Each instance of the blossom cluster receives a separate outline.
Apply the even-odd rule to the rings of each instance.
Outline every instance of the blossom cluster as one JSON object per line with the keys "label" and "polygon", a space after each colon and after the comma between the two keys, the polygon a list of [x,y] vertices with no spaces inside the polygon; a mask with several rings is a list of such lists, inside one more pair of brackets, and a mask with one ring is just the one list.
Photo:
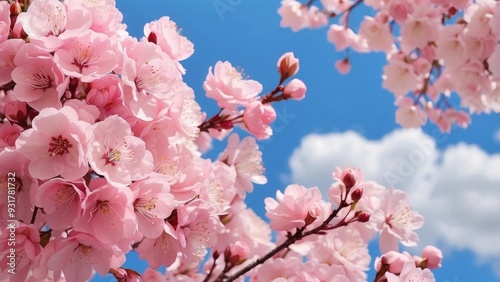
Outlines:
{"label": "blossom cluster", "polygon": [[[194,52],[194,47],[168,16],[144,25],[144,37],[137,39],[128,34],[113,0],[35,0],[30,1],[0,1],[0,147],[1,198],[0,280],[21,281],[87,281],[96,273],[103,276],[110,273],[120,281],[241,281],[245,275],[255,281],[332,281],[331,276],[343,281],[364,281],[370,260],[367,247],[369,240],[379,233],[382,256],[377,262],[378,275],[389,279],[410,274],[433,280],[429,269],[440,266],[439,250],[430,250],[417,259],[398,251],[399,243],[412,247],[419,239],[414,231],[423,225],[423,217],[411,209],[405,193],[364,181],[360,171],[351,169],[337,170],[326,202],[317,187],[308,188],[295,184],[266,201],[268,223],[257,216],[244,202],[247,193],[252,192],[254,184],[266,184],[262,159],[256,140],[269,138],[272,134],[271,123],[277,118],[272,103],[284,100],[302,100],[307,88],[299,78],[292,78],[299,71],[299,60],[287,52],[276,62],[280,80],[273,90],[264,95],[261,83],[246,77],[228,62],[218,62],[209,70],[203,86],[207,96],[215,100],[222,109],[209,119],[195,100],[195,93],[182,79],[186,71],[180,63]],[[127,253],[134,251],[151,266],[142,276],[134,270],[123,268]],[[216,160],[204,159],[201,153],[209,148],[212,138],[225,139],[228,145]],[[15,235],[15,275],[8,266],[12,234]],[[15,214],[8,212],[11,201],[7,199],[12,184],[15,188]],[[242,138],[231,132],[236,124],[252,136]],[[17,222],[14,233],[4,227],[11,221]],[[153,270],[161,266],[169,267],[165,275]],[[278,232],[277,241],[272,240],[271,231]],[[203,272],[198,272],[203,261]]]}
{"label": "blossom cluster", "polygon": [[[425,124],[429,120],[434,123],[444,132],[450,132],[453,124],[465,128],[471,123],[469,113],[500,113],[500,2],[492,0],[417,0],[373,0],[341,1],[331,0],[309,1],[303,4],[295,0],[283,0],[278,13],[282,16],[281,27],[289,27],[294,31],[306,28],[317,28],[330,25],[327,34],[328,41],[334,45],[337,51],[346,50],[346,57],[337,61],[335,65],[338,71],[345,74],[350,71],[351,65],[347,50],[363,53],[380,51],[386,54],[388,63],[383,69],[383,87],[394,94],[396,107],[396,122],[406,128],[417,128]],[[350,27],[349,14],[363,3],[373,11],[372,16],[365,16],[356,32]],[[452,93],[456,93],[460,100],[460,105],[455,105]],[[330,24],[329,19],[339,16],[339,22]],[[320,2],[321,6],[316,6],[313,2]]]}

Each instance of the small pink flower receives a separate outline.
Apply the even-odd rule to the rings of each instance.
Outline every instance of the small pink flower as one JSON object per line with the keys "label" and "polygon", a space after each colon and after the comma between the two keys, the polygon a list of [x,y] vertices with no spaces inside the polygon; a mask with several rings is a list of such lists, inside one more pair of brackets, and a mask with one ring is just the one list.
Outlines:
{"label": "small pink flower", "polygon": [[385,276],[388,282],[414,281],[427,282],[434,282],[435,280],[434,276],[429,269],[423,269],[415,266],[415,264],[412,260],[411,262],[406,262],[399,276],[389,272],[386,272]]}
{"label": "small pink flower", "polygon": [[337,51],[341,51],[353,45],[357,39],[357,35],[350,28],[346,27],[340,25],[332,24],[329,29],[328,34],[328,41],[332,43],[335,47]]}
{"label": "small pink flower", "polygon": [[281,27],[290,27],[293,31],[297,31],[305,27],[307,20],[307,7],[302,5],[300,2],[293,0],[284,0],[281,2],[281,6],[278,10],[278,14],[282,17],[280,24]]}
{"label": "small pink flower", "polygon": [[267,184],[267,179],[264,175],[265,170],[262,163],[262,155],[254,138],[248,137],[244,138],[241,143],[238,134],[233,134],[229,136],[226,150],[219,155],[218,159],[236,170],[236,180],[235,187],[238,195],[242,198],[244,198],[246,192],[251,192],[253,188],[252,182],[258,184]]}
{"label": "small pink flower", "polygon": [[392,18],[399,24],[401,24],[406,20],[408,16],[412,11],[412,4],[405,0],[401,1],[402,0],[398,1],[393,1],[389,6],[389,13]]}
{"label": "small pink flower", "polygon": [[[401,44],[410,50],[417,48],[422,48],[430,42],[435,41],[438,37],[438,30],[436,27],[442,26],[436,18],[432,18],[428,16],[415,16],[415,12],[414,14],[408,14],[408,17],[401,27]],[[424,4],[420,4],[420,6],[428,6],[430,5]],[[428,10],[433,8],[427,7]]]}
{"label": "small pink flower", "polygon": [[[14,59],[20,48],[25,44],[26,44],[24,40],[20,39],[10,39],[0,44],[0,85],[6,84],[12,80],[11,74],[13,70],[16,66],[14,62]],[[7,4],[7,2],[2,1],[1,3]],[[10,22],[10,16],[9,19]]]}
{"label": "small pink flower", "polygon": [[421,109],[419,105],[414,103],[413,99],[406,97],[400,97],[396,102],[399,107],[396,113],[396,122],[405,128],[418,128],[425,124],[427,120],[427,116],[426,112]]}
{"label": "small pink flower", "polygon": [[17,139],[20,135],[21,133],[24,129],[20,126],[18,124],[12,123],[8,120],[7,120],[0,124],[0,149],[4,149],[7,147],[11,147],[15,146],[15,143]]}
{"label": "small pink flower", "polygon": [[62,271],[67,281],[83,282],[88,280],[92,275],[94,270],[104,277],[107,274],[110,268],[117,268],[125,261],[125,257],[122,251],[114,245],[107,244],[100,241],[95,238],[90,234],[72,231],[67,238],[59,237],[52,241],[45,247],[47,259],[47,266],[54,271]]}
{"label": "small pink flower", "polygon": [[41,179],[48,179],[60,175],[69,180],[74,180],[84,176],[88,170],[87,158],[85,157],[86,143],[84,132],[89,124],[79,120],[76,111],[69,107],[64,107],[59,110],[52,108],[43,109],[33,121],[33,127],[24,131],[16,141],[16,149],[25,154],[26,158],[30,159],[29,171],[35,177]]}
{"label": "small pink flower", "polygon": [[383,51],[387,53],[392,49],[393,43],[393,38],[392,33],[389,28],[388,24],[384,24],[377,21],[374,18],[366,16],[360,27],[359,34],[361,37],[367,40],[367,43],[370,49],[377,51]]}
{"label": "small pink flower", "polygon": [[125,186],[129,184],[133,181],[142,179],[149,175],[153,168],[153,160],[152,155],[145,147],[145,142],[137,137],[133,136],[129,125],[123,118],[113,115],[100,122],[92,125],[86,133],[89,145],[88,154],[89,163],[96,173],[104,176],[112,185]]}
{"label": "small pink flower", "polygon": [[285,85],[283,92],[283,95],[288,98],[296,100],[302,100],[305,96],[305,94],[307,89],[305,84],[299,79],[294,78],[296,79],[293,79]]}
{"label": "small pink flower", "polygon": [[259,101],[254,101],[246,107],[243,114],[244,128],[247,130],[259,140],[268,139],[272,134],[272,129],[270,125],[276,118],[276,113],[274,109],[271,105],[267,104],[263,104]]}
{"label": "small pink flower", "polygon": [[120,240],[132,234],[136,226],[136,218],[133,211],[133,195],[131,189],[121,189],[106,183],[105,179],[100,178],[92,180],[89,185],[90,192],[81,204],[83,211],[81,218],[74,227],[74,230],[89,233],[103,243],[112,244],[116,243]]}
{"label": "small pink flower", "polygon": [[380,270],[384,264],[389,266],[388,271],[392,273],[397,274],[401,273],[402,270],[405,264],[409,262],[413,262],[413,257],[412,259],[411,255],[406,252],[401,253],[394,251],[390,251],[375,259],[375,267],[376,271],[380,271]]}
{"label": "small pink flower", "polygon": [[394,56],[389,60],[389,64],[383,67],[384,72],[383,77],[383,88],[384,88],[392,92],[397,97],[402,96],[408,93],[408,92],[417,88],[420,80],[414,70],[413,66],[403,61],[404,58]]}
{"label": "small pink flower", "polygon": [[111,43],[108,37],[102,34],[89,30],[81,34],[76,37],[72,37],[64,41],[63,46],[56,51],[54,55],[54,59],[61,67],[64,73],[69,76],[79,78],[84,82],[90,82],[107,74],[113,70],[117,63],[116,53],[112,50]]}
{"label": "small pink flower", "polygon": [[346,74],[350,72],[351,68],[351,64],[349,59],[348,58],[344,58],[346,59],[337,60],[335,64],[335,68],[342,74]]}
{"label": "small pink flower", "polygon": [[380,208],[374,211],[371,218],[375,228],[381,231],[379,241],[381,253],[385,253],[393,250],[398,251],[398,240],[405,246],[415,246],[417,243],[419,238],[417,234],[414,230],[423,226],[424,218],[420,214],[412,209],[409,204],[409,201],[405,192],[399,190],[387,189],[383,195],[380,204]]}
{"label": "small pink flower", "polygon": [[443,255],[440,249],[430,245],[423,248],[422,253],[422,257],[425,261],[425,267],[429,268],[430,269],[435,269],[441,267],[441,263],[443,258]]}
{"label": "small pink flower", "polygon": [[216,64],[212,74],[212,67],[210,67],[204,83],[203,82],[203,87],[206,92],[207,97],[214,99],[221,108],[232,110],[236,110],[240,106],[247,106],[256,100],[256,96],[262,91],[262,86],[258,81],[243,78],[242,73],[232,66],[230,62],[223,62],[219,61]]}
{"label": "small pink flower", "polygon": [[37,207],[42,208],[45,215],[44,217],[51,229],[56,230],[64,230],[78,221],[83,213],[81,205],[86,196],[88,189],[83,179],[73,181],[69,181],[59,178],[54,178],[44,183],[36,190],[34,203]]}
{"label": "small pink flower", "polygon": [[316,187],[308,188],[295,184],[287,186],[283,194],[279,189],[276,193],[276,200],[272,198],[265,198],[266,210],[266,215],[270,220],[270,227],[275,230],[280,231],[290,231],[296,228],[300,228],[306,225],[305,219],[309,216],[309,209],[311,206],[320,202],[322,197],[320,190]]}
{"label": "small pink flower", "polygon": [[173,195],[169,193],[170,189],[168,182],[160,178],[150,178],[146,180],[134,182],[130,187],[134,195],[133,204],[138,223],[138,229],[145,237],[152,238],[157,238],[163,232],[164,224],[164,219],[170,215],[174,208],[174,199]]}
{"label": "small pink flower", "polygon": [[156,39],[154,43],[161,47],[161,49],[169,55],[172,59],[177,61],[181,61],[186,59],[192,55],[194,51],[194,47],[193,43],[188,40],[185,36],[180,35],[180,30],[176,24],[169,17],[165,16],[157,20],[149,23],[144,26],[144,33],[147,38],[154,32]]}

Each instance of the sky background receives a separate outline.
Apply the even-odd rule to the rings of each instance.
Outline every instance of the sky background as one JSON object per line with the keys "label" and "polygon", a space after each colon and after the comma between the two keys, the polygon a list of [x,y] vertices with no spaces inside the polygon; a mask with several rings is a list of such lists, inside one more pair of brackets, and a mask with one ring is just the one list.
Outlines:
{"label": "sky background", "polygon": [[[196,47],[194,55],[182,63],[187,70],[185,80],[195,91],[199,103],[210,116],[218,111],[216,103],[206,98],[202,86],[209,67],[226,60],[243,69],[245,74],[263,84],[266,93],[274,88],[279,79],[275,62],[285,52],[292,51],[300,61],[300,70],[297,76],[305,82],[308,88],[307,97],[302,102],[290,101],[274,104],[278,117],[273,125],[274,135],[261,143],[268,184],[255,187],[255,192],[247,196],[247,202],[263,219],[265,214],[263,198],[274,197],[277,189],[283,190],[290,183],[297,182],[308,187],[316,185],[325,190],[331,182],[331,172],[335,166],[357,166],[364,171],[366,179],[407,191],[412,205],[426,217],[426,224],[419,231],[422,247],[428,244],[435,244],[442,248],[444,253],[443,267],[434,272],[437,281],[451,282],[472,281],[500,281],[500,153],[500,115],[474,115],[469,129],[454,128],[450,134],[443,134],[433,125],[427,125],[421,130],[403,130],[395,122],[395,108],[393,95],[382,88],[382,68],[386,62],[382,53],[351,54],[352,70],[348,75],[340,75],[334,68],[335,61],[343,56],[326,39],[327,27],[316,30],[304,30],[297,33],[279,26],[280,16],[276,13],[281,1],[259,0],[226,0],[204,1],[186,0],[180,1],[151,0],[147,1],[116,1],[132,36],[142,37],[144,24],[166,15],[172,18]],[[355,31],[365,14],[374,14],[369,8],[356,9],[350,20]],[[126,265],[142,272],[146,265],[131,254]],[[224,147],[225,142],[215,141],[214,148],[205,155],[214,159]],[[373,260],[378,253],[378,247],[376,243],[370,246]],[[102,278],[97,275],[93,281],[114,281],[110,276]],[[228,10],[216,10],[216,6],[226,6]],[[418,255],[419,249],[411,251]],[[373,271],[368,278],[373,280]]]}

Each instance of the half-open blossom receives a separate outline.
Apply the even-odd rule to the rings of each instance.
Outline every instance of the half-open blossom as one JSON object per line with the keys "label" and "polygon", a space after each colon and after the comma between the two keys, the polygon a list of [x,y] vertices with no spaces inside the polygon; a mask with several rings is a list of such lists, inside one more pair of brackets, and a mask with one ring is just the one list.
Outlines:
{"label": "half-open blossom", "polygon": [[293,79],[285,85],[283,92],[283,95],[288,98],[296,100],[302,100],[305,96],[305,94],[307,89],[305,84],[299,79],[294,78],[296,79]]}
{"label": "half-open blossom", "polygon": [[145,147],[145,142],[139,138],[132,135],[130,126],[123,118],[113,115],[100,122],[93,125],[86,132],[89,146],[88,153],[89,163],[96,173],[104,176],[112,185],[124,186],[129,184],[134,180],[142,179],[149,175],[153,168],[153,159],[152,155]]}
{"label": "half-open blossom", "polygon": [[45,108],[34,118],[31,129],[25,130],[16,141],[16,149],[25,154],[26,158],[30,159],[29,171],[35,177],[41,179],[48,179],[60,175],[69,180],[74,180],[83,176],[87,173],[88,169],[87,159],[85,155],[86,143],[84,132],[89,125],[85,122],[79,120],[76,111],[70,107],[65,106],[59,110],[52,108]]}
{"label": "half-open blossom", "polygon": [[269,197],[265,199],[266,211],[266,215],[270,220],[270,227],[275,230],[280,231],[290,231],[296,228],[300,228],[306,225],[305,219],[309,216],[309,210],[311,206],[320,202],[322,198],[320,190],[316,187],[308,188],[295,184],[287,186],[283,194],[279,189],[276,193],[276,200]]}
{"label": "half-open blossom", "polygon": [[415,263],[413,261],[405,263],[404,267],[399,276],[389,272],[386,272],[385,276],[388,282],[414,281],[425,282],[432,282],[436,281],[432,272],[428,269],[423,269],[415,266]]}
{"label": "half-open blossom", "polygon": [[254,101],[246,107],[243,114],[244,128],[247,130],[258,139],[260,140],[269,138],[272,134],[272,129],[270,125],[276,118],[276,113],[274,109],[271,105],[267,104],[263,104],[259,101]]}
{"label": "half-open blossom", "polygon": [[262,92],[262,85],[257,81],[249,79],[245,79],[240,71],[233,67],[230,62],[224,62],[218,61],[215,66],[212,74],[212,67],[210,67],[204,83],[203,82],[203,87],[206,92],[207,97],[214,99],[221,108],[225,108],[231,110],[236,110],[240,105],[245,107],[256,100],[257,95]]}

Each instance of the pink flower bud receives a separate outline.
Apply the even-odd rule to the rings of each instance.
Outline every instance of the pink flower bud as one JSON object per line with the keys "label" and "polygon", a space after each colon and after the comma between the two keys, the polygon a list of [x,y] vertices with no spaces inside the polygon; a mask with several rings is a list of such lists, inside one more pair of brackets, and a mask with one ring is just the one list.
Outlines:
{"label": "pink flower bud", "polygon": [[346,172],[343,177],[342,180],[342,181],[345,185],[347,190],[349,191],[352,187],[354,187],[357,181],[354,175],[348,170],[346,170]]}
{"label": "pink flower bud", "polygon": [[335,68],[342,74],[346,74],[350,72],[351,68],[351,66],[350,62],[348,58],[344,58],[346,59],[338,60],[337,60],[335,64]]}
{"label": "pink flower bud", "polygon": [[241,241],[236,241],[235,243],[230,245],[229,250],[230,254],[229,259],[229,261],[235,265],[238,265],[244,262],[248,257],[250,252],[249,248],[247,244]]}
{"label": "pink flower bud", "polygon": [[306,91],[307,89],[305,84],[299,79],[292,79],[284,88],[283,93],[285,97],[290,98],[296,100],[302,100],[305,96]]}
{"label": "pink flower bud", "polygon": [[412,260],[412,257],[406,253],[401,253],[394,251],[390,251],[386,253],[379,259],[377,259],[375,263],[377,271],[380,270],[381,266],[384,265],[389,265],[389,272],[396,274],[399,274],[402,270],[405,264],[406,263]]}
{"label": "pink flower bud", "polygon": [[363,212],[358,215],[358,221],[364,223],[364,222],[368,222],[370,218],[370,214],[365,212]]}
{"label": "pink flower bud", "polygon": [[225,120],[221,122],[220,121],[220,126],[223,130],[224,129],[228,130],[233,128],[233,123],[231,121]]}
{"label": "pink flower bud", "polygon": [[361,198],[363,194],[363,189],[357,189],[353,191],[351,195],[351,198],[353,202],[358,202]]}
{"label": "pink flower bud", "polygon": [[320,216],[321,212],[321,208],[316,204],[313,204],[309,207],[308,212],[308,213],[304,221],[305,221],[305,224],[308,225],[312,223]]}
{"label": "pink flower bud", "polygon": [[10,121],[17,122],[25,120],[27,116],[27,108],[26,103],[21,102],[17,101],[11,101],[6,104],[4,108],[5,115]]}
{"label": "pink flower bud", "polygon": [[296,57],[295,59],[293,52],[288,52],[284,54],[283,54],[278,61],[277,65],[279,73],[280,73],[282,80],[284,80],[294,75],[298,72],[299,68],[299,61]]}
{"label": "pink flower bud", "polygon": [[441,267],[441,263],[443,256],[441,250],[433,246],[430,245],[425,247],[422,251],[422,257],[427,260],[425,266],[430,269],[435,269]]}

